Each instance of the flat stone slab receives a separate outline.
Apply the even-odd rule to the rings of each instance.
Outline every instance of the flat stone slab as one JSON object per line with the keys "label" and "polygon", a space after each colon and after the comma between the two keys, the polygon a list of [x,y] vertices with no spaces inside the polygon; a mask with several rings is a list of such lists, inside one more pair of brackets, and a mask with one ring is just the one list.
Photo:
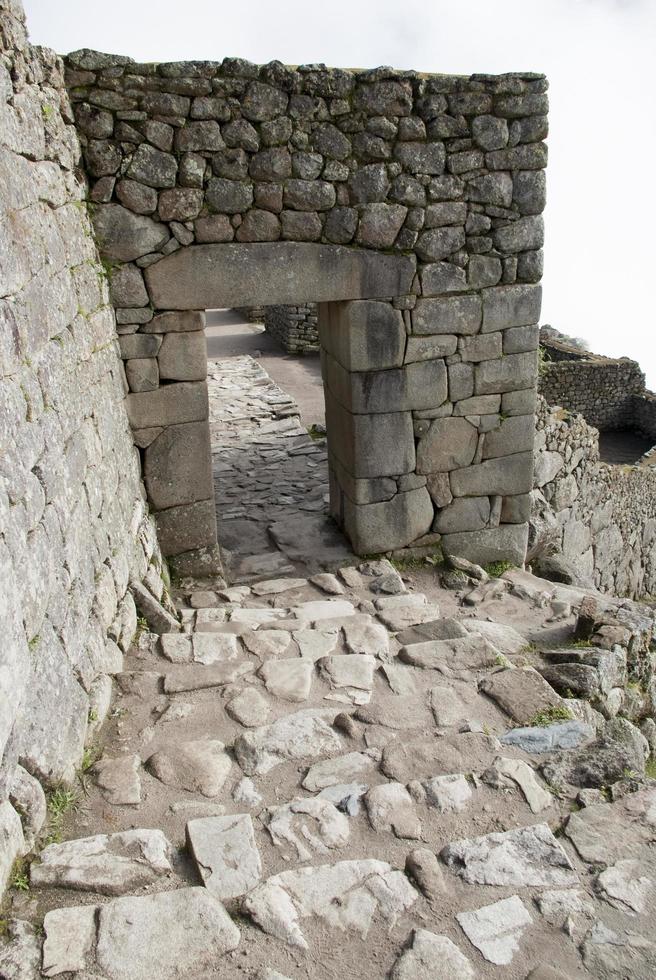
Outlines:
{"label": "flat stone slab", "polygon": [[389,699],[384,703],[375,702],[358,708],[354,714],[355,719],[367,725],[378,725],[398,731],[414,731],[432,727],[432,721],[431,714],[428,708],[416,694],[412,694]]}
{"label": "flat stone slab", "polygon": [[238,639],[235,635],[227,633],[201,632],[193,634],[193,640],[192,645],[194,662],[206,665],[211,665],[221,663],[235,659],[238,655],[239,651]]}
{"label": "flat stone slab", "polygon": [[321,659],[318,663],[322,677],[327,680],[332,690],[340,693],[332,696],[355,704],[363,704],[368,702],[371,696],[376,661],[374,657],[366,655],[353,654],[349,655],[330,655]]}
{"label": "flat stone slab", "polygon": [[190,821],[186,827],[187,844],[206,887],[213,895],[222,900],[239,897],[250,891],[260,881],[262,868],[260,856],[256,843],[252,820],[249,814],[232,815],[202,818]]}
{"label": "flat stone slab", "polygon": [[564,705],[562,699],[534,668],[510,668],[489,675],[482,680],[479,686],[481,691],[494,700],[504,712],[521,725],[526,725],[540,712],[548,708]]}
{"label": "flat stone slab", "polygon": [[351,654],[366,654],[382,658],[388,657],[389,651],[389,635],[385,627],[372,620],[368,621],[358,617],[354,617],[354,622],[345,621],[343,628],[346,647]]}
{"label": "flat stone slab", "polygon": [[408,791],[401,783],[392,782],[379,785],[370,789],[365,798],[365,803],[370,824],[373,830],[377,832],[393,832],[397,836],[402,838],[417,839],[421,837],[421,823],[415,811],[415,806],[413,800]]}
{"label": "flat stone slab", "polygon": [[333,523],[328,522],[323,514],[313,515],[303,515],[296,513],[292,518],[275,521],[269,527],[269,533],[279,549],[285,554],[290,561],[301,563],[311,572],[325,570],[335,570],[353,558],[353,554],[346,540]]}
{"label": "flat stone slab", "polygon": [[307,622],[314,623],[327,619],[354,616],[356,611],[352,603],[344,599],[334,599],[330,600],[313,600],[301,603],[295,606],[290,610],[291,614],[300,620]]}
{"label": "flat stone slab", "polygon": [[255,669],[254,663],[217,664],[206,668],[198,667],[191,667],[168,673],[164,676],[164,692],[169,693],[179,693],[215,687],[219,687],[233,683],[249,673],[253,673]]}
{"label": "flat stone slab", "polygon": [[450,938],[422,929],[414,929],[411,946],[404,950],[396,961],[389,976],[391,980],[457,980],[475,980],[476,974],[470,962]]}
{"label": "flat stone slab", "polygon": [[330,573],[319,573],[311,578],[311,583],[328,594],[333,595],[343,595],[346,591],[344,586],[334,574]]}
{"label": "flat stone slab", "polygon": [[484,637],[474,634],[462,639],[440,640],[428,640],[403,646],[399,652],[399,660],[410,665],[426,669],[482,669],[494,666],[499,656],[499,651]]}
{"label": "flat stone slab", "polygon": [[310,948],[300,926],[304,918],[317,917],[327,927],[346,931],[353,930],[365,938],[375,918],[381,917],[390,928],[404,912],[416,901],[418,894],[402,872],[395,870],[386,862],[375,860],[355,860],[282,872],[269,878],[244,899],[244,909],[264,932],[292,945],[305,949]]}
{"label": "flat stone slab", "polygon": [[300,799],[278,806],[269,806],[261,816],[274,844],[296,860],[305,861],[312,860],[314,853],[327,854],[332,850],[346,846],[349,840],[350,830],[348,818],[331,802],[325,799]]}
{"label": "flat stone slab", "polygon": [[394,632],[439,618],[439,609],[435,604],[429,603],[423,594],[416,593],[406,595],[392,596],[375,600],[375,605],[378,617],[385,626]]}
{"label": "flat stone slab", "polygon": [[522,760],[498,757],[489,771],[483,774],[483,780],[493,785],[509,785],[516,784],[520,789],[533,813],[538,813],[554,804],[554,798],[539,782],[532,768]]}
{"label": "flat stone slab", "polygon": [[382,772],[391,779],[406,783],[416,779],[421,780],[428,779],[434,776],[462,772],[482,772],[490,766],[499,751],[499,743],[495,738],[479,733],[468,732],[441,737],[421,737],[405,740],[395,739],[384,748],[381,764]]}
{"label": "flat stone slab", "polygon": [[337,646],[339,639],[338,631],[327,631],[316,629],[294,631],[292,635],[295,641],[298,645],[301,657],[307,658],[315,662],[321,658],[331,653]]}
{"label": "flat stone slab", "polygon": [[96,782],[99,787],[104,798],[110,803],[117,805],[135,805],[141,803],[141,781],[140,777],[141,761],[138,755],[127,755],[113,758],[105,755],[96,763],[93,770]]}
{"label": "flat stone slab", "polygon": [[198,793],[210,798],[218,796],[230,771],[232,763],[221,740],[200,739],[178,743],[173,743],[151,755],[146,764],[150,772],[163,783],[176,788]]}
{"label": "flat stone slab", "polygon": [[256,728],[266,720],[270,712],[270,704],[258,689],[253,687],[248,687],[229,701],[226,705],[226,713],[245,727],[250,728]]}
{"label": "flat stone slab", "polygon": [[336,784],[350,783],[363,773],[370,772],[374,769],[374,762],[370,756],[360,752],[353,752],[317,763],[310,767],[301,785],[310,792],[315,792]]}
{"label": "flat stone slab", "polygon": [[319,798],[326,799],[333,803],[340,811],[345,813],[349,816],[357,816],[361,810],[360,801],[367,792],[369,788],[368,784],[355,783],[342,783],[328,786],[318,794]]}
{"label": "flat stone slab", "polygon": [[451,842],[442,849],[440,856],[449,869],[470,884],[509,886],[513,887],[542,886],[565,887],[578,885],[578,878],[566,853],[546,824],[538,824],[505,832],[488,834],[480,837]]}
{"label": "flat stone slab", "polygon": [[500,737],[500,742],[505,745],[513,746],[530,753],[539,754],[560,750],[573,749],[595,738],[595,730],[589,725],[577,720],[572,720],[546,726],[524,727],[512,729]]}
{"label": "flat stone slab", "polygon": [[[96,938],[96,922],[97,906],[77,906],[55,909],[47,913],[44,919],[44,937],[42,959],[42,972],[47,976],[54,976],[64,973],[76,973],[84,970]],[[38,970],[33,976],[39,976]]]}
{"label": "flat stone slab", "polygon": [[628,859],[619,861],[599,874],[597,880],[597,888],[604,899],[610,904],[624,913],[633,914],[642,914],[647,911],[649,900],[654,894],[655,884],[653,879],[643,874],[644,866],[642,861]]}
{"label": "flat stone slab", "polygon": [[503,655],[510,656],[519,654],[526,650],[529,644],[525,637],[511,626],[474,618],[462,620],[462,625],[467,632],[482,635]]}
{"label": "flat stone slab", "polygon": [[254,594],[258,596],[265,596],[278,594],[295,589],[300,589],[308,585],[308,581],[304,578],[278,578],[258,582],[252,584],[251,589]]}
{"label": "flat stone slab", "polygon": [[301,702],[309,699],[314,671],[314,664],[310,659],[297,657],[292,659],[276,660],[271,660],[264,663],[259,672],[269,693],[275,696],[291,702]]}
{"label": "flat stone slab", "polygon": [[458,773],[434,777],[421,783],[426,794],[426,802],[442,813],[451,812],[461,812],[465,810],[471,801],[473,794],[471,785],[464,774]]}
{"label": "flat stone slab", "polygon": [[99,835],[49,845],[39,854],[39,863],[35,862],[30,867],[30,881],[33,886],[69,888],[115,896],[152,883],[165,874],[172,873],[170,843],[160,830],[140,829],[109,835]]}
{"label": "flat stone slab", "polygon": [[643,847],[653,840],[656,833],[656,789],[650,788],[629,795],[614,803],[602,803],[587,807],[569,816],[565,829],[566,834],[583,860],[592,864],[610,865],[627,858],[639,858]]}
{"label": "flat stone slab", "polygon": [[177,980],[208,975],[221,968],[221,958],[239,945],[240,933],[221,904],[204,887],[191,887],[146,896],[118,898],[102,906],[85,906],[86,921],[97,915],[97,931],[82,927],[80,908],[58,909],[45,915],[44,928],[48,939],[54,943],[55,935],[68,937],[68,963],[75,961],[83,963],[82,976],[101,976],[107,980]]}
{"label": "flat stone slab", "polygon": [[519,897],[515,895],[474,911],[458,913],[456,917],[465,934],[473,945],[479,950],[486,960],[496,965],[509,965],[519,948],[519,942],[524,931],[533,922],[524,904]]}
{"label": "flat stone slab", "polygon": [[327,721],[334,717],[335,711],[308,710],[289,715],[269,725],[263,726],[238,736],[234,744],[235,757],[244,772],[250,776],[264,774],[285,761],[312,763],[325,756],[334,756],[343,753],[343,741]]}
{"label": "flat stone slab", "polygon": [[263,660],[283,656],[289,648],[291,641],[291,633],[285,630],[262,629],[255,631],[247,631],[242,636],[242,640],[247,650]]}

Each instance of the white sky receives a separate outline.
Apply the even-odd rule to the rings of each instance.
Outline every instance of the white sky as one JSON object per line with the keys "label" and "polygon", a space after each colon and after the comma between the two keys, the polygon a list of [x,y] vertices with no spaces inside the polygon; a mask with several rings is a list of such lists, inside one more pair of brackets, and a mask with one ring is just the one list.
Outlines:
{"label": "white sky", "polygon": [[546,72],[550,81],[550,125],[543,319],[565,333],[584,337],[595,352],[639,359],[651,388],[656,388],[656,347],[651,276],[656,273],[656,195],[651,190],[656,153],[654,58],[656,50],[656,0],[322,0],[228,0],[24,0],[32,41],[64,53],[83,47],[129,55],[138,60],[220,60],[226,56],[240,56],[261,64],[274,59],[293,64],[317,62],[346,67],[372,67],[383,64],[426,71],[462,73],[528,70]]}

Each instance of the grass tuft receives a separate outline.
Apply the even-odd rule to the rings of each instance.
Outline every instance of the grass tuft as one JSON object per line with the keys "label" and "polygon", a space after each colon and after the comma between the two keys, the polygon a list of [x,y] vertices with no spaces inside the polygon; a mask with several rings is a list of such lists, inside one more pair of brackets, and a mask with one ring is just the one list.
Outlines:
{"label": "grass tuft", "polygon": [[565,720],[572,720],[574,717],[570,709],[563,705],[550,706],[537,712],[529,723],[529,727],[546,727],[557,722]]}
{"label": "grass tuft", "polygon": [[505,561],[501,561],[493,562],[485,566],[484,569],[491,578],[500,578],[505,572],[514,567],[513,562]]}

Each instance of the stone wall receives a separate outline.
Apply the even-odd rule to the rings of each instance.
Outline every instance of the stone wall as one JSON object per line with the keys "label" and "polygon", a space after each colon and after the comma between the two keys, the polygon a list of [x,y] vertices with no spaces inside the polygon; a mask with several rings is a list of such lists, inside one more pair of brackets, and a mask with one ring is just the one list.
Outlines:
{"label": "stone wall", "polygon": [[132,443],[124,403],[124,373],[117,347],[115,321],[85,202],[87,190],[79,168],[80,152],[59,59],[51,52],[27,44],[22,10],[17,0],[0,0],[0,583],[0,885],[1,893],[15,857],[24,851],[22,824],[12,803],[20,810],[26,794],[38,802],[40,791],[32,776],[46,786],[73,780],[85,746],[108,711],[112,675],[122,669],[122,658],[135,633],[137,615],[127,584],[147,578],[156,590],[160,563],[154,528],[148,520],[137,454]]}
{"label": "stone wall", "polygon": [[540,397],[537,418],[535,469],[535,490],[533,494],[529,558],[543,550],[559,552],[581,583],[591,584],[603,591],[634,598],[656,595],[656,467],[647,465],[621,466],[599,462],[598,431],[590,426],[582,416],[559,408],[551,408]]}
{"label": "stone wall", "polygon": [[301,306],[276,306],[266,308],[264,321],[266,330],[284,351],[292,354],[313,353],[319,351],[318,318],[318,308],[314,303]]}
{"label": "stone wall", "polygon": [[[531,461],[545,193],[547,83],[542,75],[429,76],[383,68],[357,72],[314,66],[255,65],[230,57],[219,63],[138,64],[127,58],[84,50],[68,55],[66,76],[91,185],[96,233],[104,256],[113,265],[112,286],[130,390],[128,406],[164,551],[185,569],[217,566],[204,366],[203,310],[217,306],[296,305],[320,302],[333,482],[333,515],[343,523],[357,550],[384,550],[432,533],[445,533],[445,544],[471,557],[521,560],[526,540]],[[360,308],[344,302],[376,300]]]}
{"label": "stone wall", "polygon": [[[573,355],[561,360],[543,361],[539,381],[539,391],[550,405],[562,406],[570,411],[582,414],[590,425],[602,430],[633,428],[636,411],[633,396],[645,392],[645,378],[638,363],[627,358],[615,360],[592,355]],[[558,347],[544,346],[548,356],[562,356]]]}
{"label": "stone wall", "polygon": [[639,431],[652,438],[656,445],[656,395],[650,392],[644,394],[632,396],[632,424]]}

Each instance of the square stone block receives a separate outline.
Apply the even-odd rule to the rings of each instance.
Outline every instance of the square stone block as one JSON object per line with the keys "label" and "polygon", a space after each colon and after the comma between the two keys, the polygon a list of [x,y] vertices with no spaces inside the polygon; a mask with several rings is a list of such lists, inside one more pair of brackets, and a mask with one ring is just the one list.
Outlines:
{"label": "square stone block", "polygon": [[345,497],[343,503],[344,511],[343,515],[344,529],[356,553],[360,555],[378,553],[404,547],[429,531],[434,515],[434,508],[429,494],[425,486],[417,489],[396,494],[390,501],[365,505],[357,505]]}
{"label": "square stone block", "polygon": [[328,441],[331,452],[355,478],[369,478],[400,475],[415,470],[415,450],[412,417],[410,412],[387,413],[355,415],[344,408],[326,387],[325,392]]}
{"label": "square stone block", "polygon": [[478,441],[478,434],[476,428],[464,418],[442,418],[432,422],[428,431],[420,440],[417,447],[417,473],[428,474],[439,472],[447,472],[471,464],[475,454]]}
{"label": "square stone block", "polygon": [[503,420],[497,429],[489,432],[485,435],[483,447],[483,459],[506,456],[514,454],[533,450],[535,431],[535,419],[533,415],[518,415]]}
{"label": "square stone block", "polygon": [[489,528],[477,531],[461,532],[443,535],[441,543],[445,554],[459,556],[482,566],[499,561],[507,561],[520,567],[524,564],[528,540],[528,523],[500,525],[496,528]]}
{"label": "square stone block", "polygon": [[159,385],[159,375],[157,358],[136,358],[125,361],[125,368],[126,376],[131,392],[137,392],[152,391],[157,389]]}
{"label": "square stone block", "polygon": [[419,299],[412,313],[412,329],[414,334],[422,335],[433,334],[459,334],[472,335],[477,333],[481,325],[482,307],[480,296],[475,295]]}
{"label": "square stone block", "polygon": [[534,387],[536,383],[538,362],[537,351],[508,355],[498,359],[485,361],[477,365],[475,377],[475,390],[476,394],[500,393]]}
{"label": "square stone block", "polygon": [[533,477],[533,452],[526,452],[489,460],[452,472],[450,477],[451,489],[454,496],[510,495],[528,493],[532,489]]}
{"label": "square stone block", "polygon": [[209,411],[207,385],[203,382],[184,382],[177,384],[170,384],[149,392],[131,393],[126,398],[126,407],[130,423],[133,429],[138,429],[155,426],[165,426],[207,419]]}
{"label": "square stone block", "polygon": [[175,556],[201,548],[211,548],[216,545],[217,530],[214,498],[173,507],[156,513],[155,517],[160,548],[165,556]]}
{"label": "square stone block", "polygon": [[332,393],[343,406],[355,414],[367,414],[397,412],[437,408],[447,399],[447,372],[443,360],[422,361],[410,364],[402,368],[370,372],[349,372],[328,354],[324,354],[322,360],[325,383]]}
{"label": "square stone block", "polygon": [[490,519],[490,499],[486,496],[479,497],[463,497],[455,499],[449,506],[445,507],[439,511],[433,524],[433,529],[443,534],[464,531],[473,531],[485,528]]}
{"label": "square stone block", "polygon": [[535,412],[537,401],[537,393],[535,388],[530,388],[517,391],[507,392],[502,395],[501,410],[504,415],[521,415]]}
{"label": "square stone block", "polygon": [[395,309],[387,302],[362,300],[358,301],[324,304],[319,305],[319,332],[321,344],[342,366],[350,371],[370,371],[402,366],[405,348],[406,334],[401,311]]}
{"label": "square stone block", "polygon": [[407,338],[406,349],[404,360],[406,364],[446,357],[455,353],[457,346],[458,339],[455,335],[444,334],[440,335],[418,336],[411,336]]}
{"label": "square stone block", "polygon": [[458,350],[463,362],[478,362],[501,357],[502,351],[502,333],[498,331],[493,333],[476,335],[471,337],[461,337],[458,344]]}
{"label": "square stone block", "polygon": [[206,321],[205,312],[196,310],[184,310],[160,313],[154,317],[148,325],[143,328],[142,333],[148,333],[163,334],[171,332],[178,333],[204,330]]}
{"label": "square stone block", "polygon": [[157,356],[162,341],[161,337],[154,335],[147,335],[140,333],[126,334],[119,337],[119,344],[121,355],[124,360],[140,358],[148,358]]}
{"label": "square stone block", "polygon": [[144,455],[144,479],[150,500],[156,511],[213,497],[213,485],[211,463],[211,450],[209,426],[206,421],[168,426],[146,449]]}
{"label": "square stone block", "polygon": [[513,285],[494,287],[483,291],[483,317],[482,332],[487,332],[538,323],[540,315],[542,290],[540,285],[528,284],[526,285]]}
{"label": "square stone block", "polygon": [[353,502],[359,504],[366,504],[390,500],[397,493],[397,481],[391,477],[385,477],[366,479],[356,479],[346,470],[334,455],[329,455],[329,467],[331,476],[336,482],[341,491]]}
{"label": "square stone block", "polygon": [[205,335],[202,331],[178,333],[165,333],[158,357],[160,379],[182,381],[201,381],[207,377],[207,349]]}
{"label": "square stone block", "polygon": [[529,325],[509,328],[503,331],[503,354],[519,353],[532,351],[537,349],[539,345],[539,325],[537,323]]}

